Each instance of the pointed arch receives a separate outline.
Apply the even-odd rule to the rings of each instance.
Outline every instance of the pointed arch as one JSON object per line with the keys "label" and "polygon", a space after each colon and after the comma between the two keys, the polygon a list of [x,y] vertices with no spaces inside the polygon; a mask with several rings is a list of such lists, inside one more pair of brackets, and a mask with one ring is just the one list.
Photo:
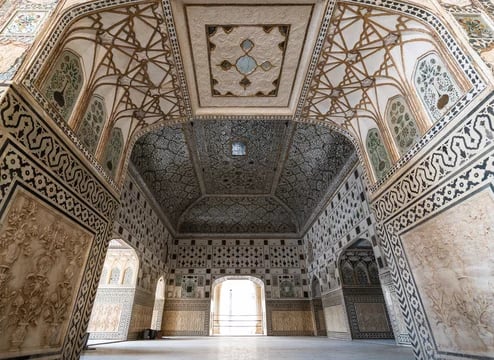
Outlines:
{"label": "pointed arch", "polygon": [[76,132],[80,140],[93,155],[96,151],[99,140],[107,117],[104,99],[98,95],[93,95],[90,100],[88,106],[80,124]]}
{"label": "pointed arch", "polygon": [[64,50],[56,60],[54,65],[44,80],[41,91],[48,101],[58,112],[67,123],[69,120],[73,109],[79,97],[84,81],[83,69],[80,56],[72,51]]}
{"label": "pointed arch", "polygon": [[120,128],[114,127],[111,132],[110,136],[106,145],[105,148],[102,164],[106,172],[115,178],[122,153],[124,144],[124,140],[122,132]]}
{"label": "pointed arch", "polygon": [[412,113],[405,98],[401,95],[397,95],[389,100],[386,107],[386,119],[395,143],[401,156],[404,154],[419,140],[421,135],[417,126],[415,118]]}
{"label": "pointed arch", "polygon": [[373,128],[368,131],[366,139],[366,145],[367,151],[372,168],[375,176],[377,180],[381,179],[387,172],[391,166],[391,162],[386,148],[382,140],[382,138],[377,128]]}

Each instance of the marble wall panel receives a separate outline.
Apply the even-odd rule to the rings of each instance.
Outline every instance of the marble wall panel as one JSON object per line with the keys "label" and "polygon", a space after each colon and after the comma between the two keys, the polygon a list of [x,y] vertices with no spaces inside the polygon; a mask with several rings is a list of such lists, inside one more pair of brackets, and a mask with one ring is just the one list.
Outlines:
{"label": "marble wall panel", "polygon": [[389,324],[386,319],[387,318],[386,311],[384,303],[354,303],[355,308],[358,322],[359,331],[366,332],[390,332]]}
{"label": "marble wall panel", "polygon": [[76,296],[94,236],[84,228],[69,219],[43,201],[23,190],[17,190],[0,221],[0,332],[7,336],[0,337],[0,356],[7,356],[13,353],[22,354],[41,353],[60,349],[68,328],[69,315],[73,309]]}
{"label": "marble wall panel", "polygon": [[169,336],[208,336],[210,331],[209,330],[210,318],[209,320],[210,308],[210,300],[174,300],[166,300],[165,304],[165,308],[163,316],[162,327],[163,334]]}
{"label": "marble wall panel", "polygon": [[336,305],[324,308],[324,313],[325,317],[326,325],[328,332],[339,332],[344,333],[348,332],[346,316],[345,310],[342,304],[338,304],[340,305]]}
{"label": "marble wall panel", "polygon": [[274,336],[312,336],[314,332],[311,304],[310,300],[268,300],[266,303],[266,313],[267,335]]}
{"label": "marble wall panel", "polygon": [[[430,150],[419,158],[374,200],[373,207],[378,221],[377,228],[390,269],[396,294],[405,317],[405,323],[410,335],[418,339],[414,348],[417,359],[447,359],[472,358],[476,352],[484,359],[493,359],[493,352],[489,347],[491,330],[480,322],[474,330],[468,325],[473,303],[477,306],[486,306],[479,299],[485,297],[485,289],[481,284],[485,279],[469,267],[473,258],[470,251],[476,251],[475,259],[477,267],[486,269],[492,267],[488,247],[478,251],[477,241],[486,241],[490,235],[483,232],[481,224],[491,223],[484,213],[492,212],[492,204],[481,197],[469,202],[468,197],[492,185],[492,162],[494,150],[492,135],[494,127],[494,103],[491,92],[467,113],[450,125],[449,133],[444,133],[430,146]],[[472,278],[468,289],[457,299],[453,294],[463,282],[459,274],[464,273]],[[437,299],[444,292],[449,295],[444,299],[446,305],[441,304],[440,309],[434,309]],[[438,316],[452,316],[459,316],[452,322],[449,318],[437,324]],[[413,246],[415,242],[430,248],[429,254],[423,254],[424,250]],[[465,201],[465,206],[457,207],[453,213],[447,210]],[[456,323],[463,334],[455,336],[456,327]],[[451,269],[445,269],[443,264],[451,262]],[[438,285],[434,290],[430,288],[431,281]],[[433,253],[436,258],[437,263],[431,263]],[[446,279],[439,286],[438,277]],[[483,317],[484,324],[493,322]],[[475,332],[480,332],[477,338],[473,339]],[[423,232],[428,226],[430,231]],[[447,251],[440,251],[446,246]],[[420,232],[424,238],[419,239]],[[441,216],[441,212],[448,214]]]}
{"label": "marble wall panel", "polygon": [[494,222],[494,194],[490,188],[477,193],[406,232],[401,237],[417,286],[422,289],[421,296],[437,346],[442,352],[460,352],[476,356],[485,356],[494,354],[494,233],[492,229]]}

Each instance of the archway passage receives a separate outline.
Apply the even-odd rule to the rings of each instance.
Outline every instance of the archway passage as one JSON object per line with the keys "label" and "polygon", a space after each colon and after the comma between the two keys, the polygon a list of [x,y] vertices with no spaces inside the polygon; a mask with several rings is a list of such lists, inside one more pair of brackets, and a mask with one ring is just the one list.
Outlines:
{"label": "archway passage", "polygon": [[98,288],[87,331],[90,333],[89,340],[126,340],[128,335],[135,294],[139,262],[136,252],[122,240],[111,240],[106,256]]}
{"label": "archway passage", "polygon": [[160,277],[157,283],[155,294],[155,299],[151,324],[151,330],[161,331],[161,326],[163,314],[165,299],[165,284],[164,277]]}
{"label": "archway passage", "polygon": [[344,299],[350,327],[352,339],[394,339],[394,337],[380,282],[378,268],[371,243],[364,239],[359,239],[344,251],[341,256],[339,265]]}
{"label": "archway passage", "polygon": [[218,335],[235,336],[244,335],[266,335],[264,284],[258,279],[250,277],[228,277],[217,280],[213,285],[213,295],[211,305],[211,335]]}

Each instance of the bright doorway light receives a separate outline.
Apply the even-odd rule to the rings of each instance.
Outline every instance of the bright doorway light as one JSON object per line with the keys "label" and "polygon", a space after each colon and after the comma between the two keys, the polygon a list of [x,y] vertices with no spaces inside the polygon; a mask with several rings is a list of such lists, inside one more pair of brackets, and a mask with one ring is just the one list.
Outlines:
{"label": "bright doorway light", "polygon": [[258,279],[252,280],[252,278],[225,278],[217,280],[213,287],[212,310],[212,326],[211,333],[214,335],[261,335],[265,334],[264,297],[264,287],[262,281]]}

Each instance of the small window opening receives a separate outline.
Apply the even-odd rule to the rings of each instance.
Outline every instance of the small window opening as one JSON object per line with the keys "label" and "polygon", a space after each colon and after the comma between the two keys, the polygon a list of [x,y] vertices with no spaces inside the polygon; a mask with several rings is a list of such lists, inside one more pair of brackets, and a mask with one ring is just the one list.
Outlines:
{"label": "small window opening", "polygon": [[232,149],[231,151],[233,156],[245,156],[246,154],[246,144],[240,141],[235,141],[233,142],[232,143]]}

